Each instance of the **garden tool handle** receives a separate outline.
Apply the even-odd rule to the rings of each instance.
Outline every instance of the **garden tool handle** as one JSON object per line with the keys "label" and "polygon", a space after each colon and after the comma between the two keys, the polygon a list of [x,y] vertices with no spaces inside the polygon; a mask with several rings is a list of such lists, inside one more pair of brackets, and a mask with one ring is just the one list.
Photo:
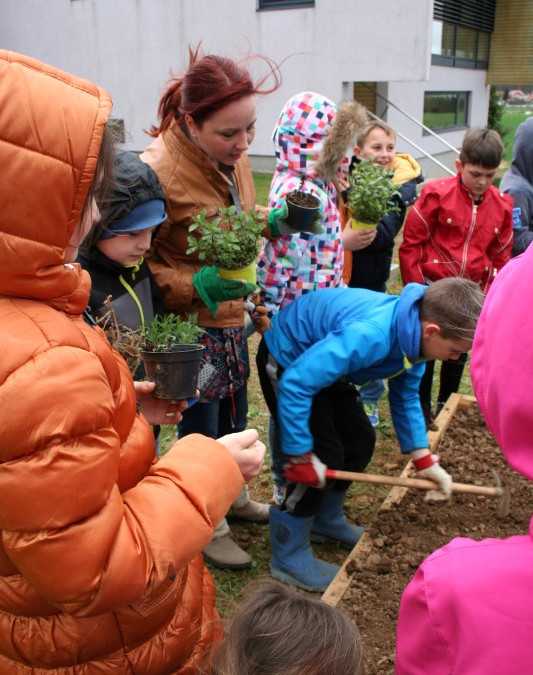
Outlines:
{"label": "garden tool handle", "polygon": [[[439,486],[432,481],[425,479],[412,478],[397,476],[380,475],[345,471],[330,469],[326,469],[326,478],[378,484],[405,487],[409,487],[426,490],[440,490]],[[503,487],[495,487],[481,486],[459,483],[452,483],[451,487],[452,492],[456,492],[480,495],[499,496],[503,495]]]}

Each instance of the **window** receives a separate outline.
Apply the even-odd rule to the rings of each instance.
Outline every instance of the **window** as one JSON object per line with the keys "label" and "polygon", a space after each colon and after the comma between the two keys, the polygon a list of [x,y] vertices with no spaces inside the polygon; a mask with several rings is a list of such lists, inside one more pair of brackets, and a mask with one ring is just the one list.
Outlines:
{"label": "window", "polygon": [[432,50],[432,64],[457,67],[483,69],[487,69],[488,65],[490,37],[490,33],[438,21],[433,21]]}
{"label": "window", "polygon": [[496,7],[496,0],[434,0],[432,54],[432,64],[467,68],[488,69],[490,36],[494,29],[494,23]]}
{"label": "window", "polygon": [[258,10],[291,9],[305,7],[315,7],[315,0],[258,0]]}
{"label": "window", "polygon": [[424,96],[424,110],[423,121],[424,125],[435,131],[464,127],[468,126],[468,120],[470,92],[426,92]]}

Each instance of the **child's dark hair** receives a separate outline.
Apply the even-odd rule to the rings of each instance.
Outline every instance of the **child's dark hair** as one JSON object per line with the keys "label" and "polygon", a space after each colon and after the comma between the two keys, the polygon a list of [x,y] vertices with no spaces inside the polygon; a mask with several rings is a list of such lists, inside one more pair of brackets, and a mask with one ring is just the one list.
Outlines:
{"label": "child's dark hair", "polygon": [[467,131],[464,136],[460,152],[459,159],[463,165],[467,163],[472,164],[479,165],[487,169],[497,168],[501,162],[503,154],[505,148],[500,136],[495,130],[482,128],[472,128]]}
{"label": "child's dark hair", "polygon": [[210,667],[206,672],[217,675],[361,675],[363,667],[359,632],[347,614],[338,608],[330,606],[317,598],[302,594],[291,588],[272,581],[261,583],[244,603],[239,606],[228,628],[226,638],[215,652]]}
{"label": "child's dark hair", "polygon": [[479,285],[469,280],[458,277],[449,277],[437,281],[431,284],[426,291],[420,303],[420,320],[436,324],[440,327],[442,337],[446,339],[473,341],[476,325],[483,305],[484,295]]}
{"label": "child's dark hair", "polygon": [[383,130],[387,135],[391,137],[396,141],[397,135],[397,131],[391,126],[381,120],[371,120],[358,132],[356,140],[356,145],[360,148],[363,146],[369,133],[376,128]]}

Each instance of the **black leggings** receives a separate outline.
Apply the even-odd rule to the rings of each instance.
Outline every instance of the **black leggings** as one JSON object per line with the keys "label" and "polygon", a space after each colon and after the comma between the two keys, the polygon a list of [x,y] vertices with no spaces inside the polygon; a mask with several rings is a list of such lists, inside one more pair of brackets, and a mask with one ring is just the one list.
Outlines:
{"label": "black leggings", "polygon": [[[362,472],[370,461],[373,453],[376,439],[375,431],[369,421],[356,388],[343,379],[317,393],[313,398],[309,424],[314,443],[313,451],[322,462],[332,469]],[[283,382],[283,369],[279,366],[267,369],[270,354],[263,338],[258,348],[256,360],[259,378],[264,397],[270,411],[276,422],[279,423],[277,405],[277,386]],[[282,508],[290,511],[296,515],[305,516],[316,514],[325,491],[289,482]],[[349,481],[328,481],[328,488],[343,491],[348,489]]]}

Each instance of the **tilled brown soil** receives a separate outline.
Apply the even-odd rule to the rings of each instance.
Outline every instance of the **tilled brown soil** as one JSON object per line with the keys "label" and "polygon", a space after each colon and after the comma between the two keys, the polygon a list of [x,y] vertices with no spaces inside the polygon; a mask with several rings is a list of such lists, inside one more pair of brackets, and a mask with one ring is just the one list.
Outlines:
{"label": "tilled brown soil", "polygon": [[366,530],[372,538],[372,548],[368,556],[363,559],[355,558],[350,562],[348,571],[353,574],[351,584],[341,601],[340,606],[354,617],[362,635],[366,666],[366,675],[394,675],[395,634],[397,614],[401,593],[424,558],[431,552],[458,535],[478,540],[487,537],[506,537],[527,532],[530,518],[533,511],[533,492],[531,482],[512,471],[504,461],[503,456],[474,404],[469,409],[456,412],[439,446],[443,467],[450,472],[455,482],[494,485],[493,469],[497,471],[502,483],[510,489],[510,514],[504,518],[498,518],[496,511],[496,500],[490,497],[454,494],[451,503],[437,504],[424,503],[424,491],[408,490],[401,502],[387,510],[381,510]]}

